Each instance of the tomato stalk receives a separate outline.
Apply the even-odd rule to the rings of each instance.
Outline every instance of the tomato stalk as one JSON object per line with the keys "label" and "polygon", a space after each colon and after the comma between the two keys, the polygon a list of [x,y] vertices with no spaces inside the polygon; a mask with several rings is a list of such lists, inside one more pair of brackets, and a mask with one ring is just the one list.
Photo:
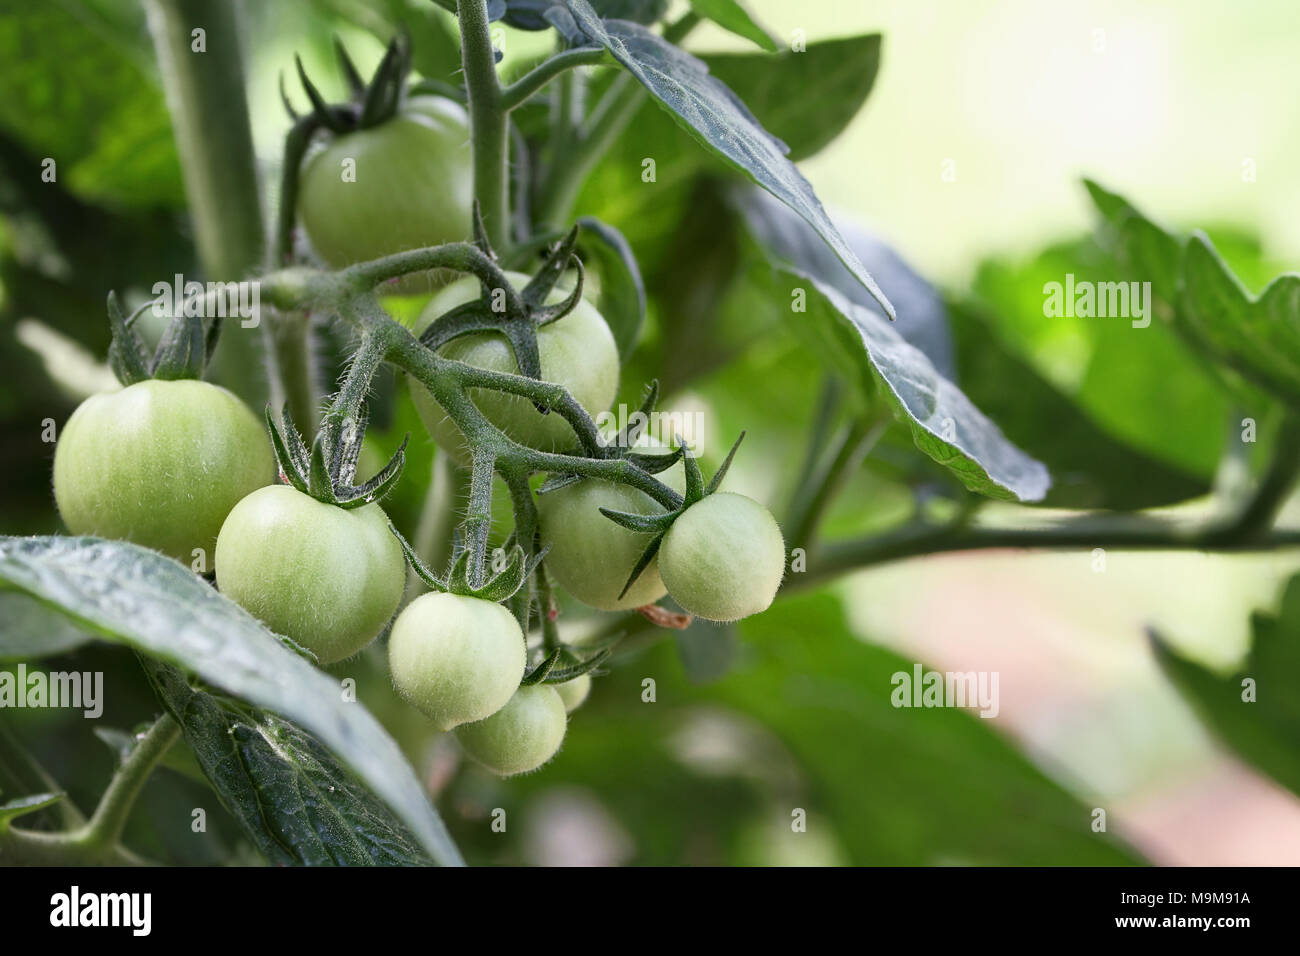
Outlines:
{"label": "tomato stalk", "polygon": [[137,864],[143,862],[121,846],[120,839],[127,820],[144,783],[180,734],[180,726],[169,714],[163,713],[141,737],[124,759],[105,790],[90,820],[76,829],[54,833],[31,831],[0,824],[0,859],[7,863],[49,865]]}
{"label": "tomato stalk", "polygon": [[486,0],[456,0],[460,25],[462,62],[468,98],[475,193],[490,242],[497,249],[507,253],[510,245],[507,108],[503,102],[502,91],[497,74]]}

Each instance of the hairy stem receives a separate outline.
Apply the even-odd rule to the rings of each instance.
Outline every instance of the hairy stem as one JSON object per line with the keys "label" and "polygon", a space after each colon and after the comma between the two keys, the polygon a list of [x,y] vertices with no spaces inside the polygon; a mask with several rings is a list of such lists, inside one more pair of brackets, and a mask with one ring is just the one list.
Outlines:
{"label": "hairy stem", "polygon": [[489,241],[500,254],[508,253],[510,241],[507,108],[503,102],[491,39],[486,0],[457,0],[461,37],[461,51],[470,118],[475,197],[478,201]]}
{"label": "hairy stem", "polygon": [[7,864],[68,865],[127,864],[143,862],[120,846],[121,835],[137,797],[153,770],[180,734],[180,726],[169,714],[163,713],[154,723],[125,758],[105,790],[90,820],[75,830],[55,833],[28,831],[13,827],[0,828],[0,861]]}
{"label": "hairy stem", "polygon": [[612,62],[607,52],[603,49],[578,48],[560,52],[550,57],[514,83],[503,89],[501,95],[502,107],[508,111],[517,108],[555,79],[568,71],[578,67],[599,65]]}

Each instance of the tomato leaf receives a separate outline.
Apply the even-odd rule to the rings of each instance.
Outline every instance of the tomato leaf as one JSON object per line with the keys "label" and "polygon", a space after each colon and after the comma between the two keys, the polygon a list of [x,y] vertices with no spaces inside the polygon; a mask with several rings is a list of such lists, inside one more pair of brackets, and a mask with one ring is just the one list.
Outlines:
{"label": "tomato leaf", "polygon": [[267,860],[279,865],[428,865],[431,861],[388,808],[336,761],[320,742],[292,723],[265,712],[241,706],[190,686],[179,669],[145,658],[144,667],[164,707],[177,720],[202,769],[223,803]]}
{"label": "tomato leaf", "polygon": [[[929,358],[874,306],[853,301],[819,270],[823,264],[799,253],[797,224],[786,211],[766,201],[754,202],[743,196],[736,200],[758,247],[770,264],[751,266],[750,280],[767,292],[783,313],[802,297],[806,314],[792,315],[824,342],[826,355],[870,400],[878,388],[892,406],[896,418],[907,427],[917,448],[948,469],[970,490],[993,498],[1021,501],[1042,500],[1051,484],[1046,467],[1016,447]],[[787,246],[784,236],[796,237]]]}
{"label": "tomato leaf", "polygon": [[56,656],[74,649],[92,640],[93,636],[83,627],[77,625],[60,614],[47,608],[28,595],[17,591],[0,590],[0,661]]}
{"label": "tomato leaf", "polygon": [[712,152],[747,175],[786,204],[809,223],[892,318],[893,307],[831,221],[809,183],[787,157],[788,146],[764,130],[747,106],[723,83],[709,74],[708,65],[643,27],[625,21],[602,21],[586,0],[564,0],[580,33],[609,50],[614,59],[647,89],[657,102]]}
{"label": "tomato leaf", "polygon": [[1192,336],[1207,346],[1214,358],[1294,408],[1300,406],[1300,274],[1283,274],[1272,281],[1258,297],[1251,297],[1202,233],[1195,233],[1189,241],[1183,254],[1177,316]]}
{"label": "tomato leaf", "polygon": [[294,722],[320,739],[395,811],[435,861],[445,865],[460,865],[462,858],[397,745],[362,705],[343,701],[337,682],[282,645],[262,624],[175,561],[136,545],[82,537],[0,538],[0,583],[28,594],[101,637],[191,671],[212,686]]}
{"label": "tomato leaf", "polygon": [[832,142],[859,112],[874,87],[880,66],[881,34],[867,34],[812,43],[802,53],[787,49],[776,55],[755,53],[707,54],[701,57],[712,75],[736,92],[765,128],[790,146],[789,159],[795,162],[815,154]]}
{"label": "tomato leaf", "polygon": [[750,40],[763,49],[775,53],[779,48],[771,35],[753,19],[752,15],[736,0],[690,0],[691,9],[698,15],[708,19],[727,30],[743,38]]}
{"label": "tomato leaf", "polygon": [[646,290],[636,259],[628,242],[618,230],[591,217],[582,217],[577,222],[582,228],[582,244],[585,252],[596,260],[600,275],[600,289],[597,308],[608,324],[614,336],[620,356],[625,358],[636,345],[646,313]]}
{"label": "tomato leaf", "polygon": [[1300,751],[1295,743],[1300,739],[1300,702],[1293,692],[1300,674],[1300,576],[1291,578],[1276,616],[1258,613],[1252,618],[1253,642],[1247,659],[1237,673],[1217,674],[1175,650],[1159,634],[1151,633],[1153,647],[1160,666],[1206,724],[1241,757],[1294,792],[1300,795]]}

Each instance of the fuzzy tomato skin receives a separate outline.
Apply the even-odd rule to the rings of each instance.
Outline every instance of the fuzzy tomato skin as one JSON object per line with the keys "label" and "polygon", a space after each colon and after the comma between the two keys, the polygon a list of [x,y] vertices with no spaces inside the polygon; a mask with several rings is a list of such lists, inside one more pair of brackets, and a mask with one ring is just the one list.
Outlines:
{"label": "fuzzy tomato skin", "polygon": [[767,509],[753,499],[734,493],[718,492],[692,505],[676,520],[664,538],[659,555],[660,571],[669,594],[682,608],[696,617],[723,622],[736,620],[764,611],[772,602],[784,575],[785,549],[780,527]]}
{"label": "fuzzy tomato skin", "polygon": [[[628,610],[655,602],[668,593],[659,571],[657,557],[644,569],[622,598],[618,597],[628,577],[654,535],[624,529],[599,512],[601,507],[638,514],[659,514],[666,509],[639,489],[599,479],[584,479],[537,497],[543,544],[550,544],[545,565],[559,584],[580,602],[604,611]],[[677,464],[656,477],[680,493],[685,489],[683,466]]]}
{"label": "fuzzy tomato skin", "polygon": [[583,704],[589,695],[592,684],[592,679],[589,674],[583,674],[573,679],[562,683],[551,685],[559,695],[565,707],[566,713],[571,713]]}
{"label": "fuzzy tomato skin", "polygon": [[[538,329],[537,336],[542,379],[564,386],[583,407],[594,415],[606,409],[616,396],[619,374],[618,348],[607,324],[595,307],[583,298],[569,315]],[[485,389],[472,389],[469,393],[475,404],[495,426],[522,444],[550,452],[577,444],[571,426],[556,411],[542,416],[526,398]],[[504,336],[492,333],[476,333],[456,338],[438,350],[441,356],[499,372],[519,374],[519,367]],[[412,396],[421,418],[436,443],[462,465],[470,464],[470,456],[462,435],[427,389],[412,381]],[[418,337],[437,317],[481,295],[480,280],[471,276],[454,281],[434,295],[415,324],[414,332]],[[530,279],[524,274],[506,272],[512,286],[521,290]],[[558,302],[567,294],[557,286],[547,301]]]}
{"label": "fuzzy tomato skin", "polygon": [[196,380],[147,380],[117,391],[90,397],[76,409],[58,436],[53,469],[54,492],[59,511],[71,533],[128,540],[160,551],[188,565],[195,563],[194,549],[203,549],[204,569],[210,569],[218,532],[229,511],[246,495],[274,480],[275,465],[262,423],[235,395],[220,387]]}
{"label": "fuzzy tomato skin", "polygon": [[526,666],[525,641],[517,621],[503,605],[472,597],[443,593],[424,593],[403,610],[394,625],[388,644],[390,670],[398,693],[444,731],[489,717],[506,705],[518,687]]}
{"label": "fuzzy tomato skin", "polygon": [[456,730],[456,737],[467,754],[488,769],[501,776],[510,776],[535,770],[551,759],[560,747],[566,731],[567,717],[564,704],[558,692],[550,685],[539,684],[519,687],[506,705],[485,720],[463,725]]}
{"label": "fuzzy tomato skin", "polygon": [[398,606],[405,584],[405,559],[382,509],[374,503],[350,510],[323,503],[287,485],[272,485],[252,493],[237,504],[223,525],[216,546],[216,575],[218,588],[272,629],[314,652],[323,665],[343,659],[365,647],[387,623]]}
{"label": "fuzzy tomato skin", "polygon": [[[473,189],[468,123],[464,108],[442,97],[423,96],[410,99],[393,118],[379,125],[339,136],[306,162],[300,179],[298,212],[314,250],[332,267],[338,268],[405,250],[467,239],[470,230]],[[427,276],[412,276],[388,289],[406,294],[431,289],[435,283]],[[343,181],[344,160],[355,161],[355,182]]]}

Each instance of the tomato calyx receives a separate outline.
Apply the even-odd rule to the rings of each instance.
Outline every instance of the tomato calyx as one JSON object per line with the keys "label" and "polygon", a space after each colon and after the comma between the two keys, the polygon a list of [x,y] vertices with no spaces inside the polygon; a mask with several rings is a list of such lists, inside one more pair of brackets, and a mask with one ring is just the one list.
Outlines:
{"label": "tomato calyx", "polygon": [[304,92],[312,105],[311,112],[303,116],[294,108],[285,91],[283,73],[280,77],[280,92],[283,105],[291,120],[298,124],[310,125],[313,130],[325,129],[337,135],[380,125],[395,116],[406,92],[405,86],[411,67],[411,49],[407,37],[400,35],[391,40],[369,83],[363,80],[342,42],[335,37],[335,50],[350,93],[349,101],[342,103],[329,104],[308,76],[299,56],[295,55],[297,73]]}
{"label": "tomato calyx", "polygon": [[390,522],[390,531],[397,539],[410,567],[425,584],[435,591],[476,598],[494,603],[504,603],[520,591],[546,555],[546,549],[542,549],[530,558],[517,543],[509,552],[502,567],[495,567],[492,574],[481,584],[473,584],[470,572],[470,552],[458,534],[454,538],[452,555],[448,572],[440,576],[433,572],[423,561],[400,532]]}
{"label": "tomato calyx", "polygon": [[282,413],[283,429],[278,425],[268,403],[265,410],[265,417],[279,471],[285,483],[321,502],[347,509],[354,509],[380,500],[395,486],[404,466],[408,434],[388,463],[374,477],[359,485],[354,484],[356,468],[369,415],[364,403],[358,411],[359,421],[340,427],[325,426],[317,434],[309,451],[289,415],[287,404]]}
{"label": "tomato calyx", "polygon": [[609,659],[613,650],[608,647],[599,650],[586,658],[582,658],[567,646],[561,645],[545,655],[521,680],[521,687],[539,684],[562,684],[589,673],[599,673],[595,670]]}
{"label": "tomato calyx", "polygon": [[[510,347],[522,376],[540,381],[542,374],[537,330],[570,314],[582,299],[585,275],[582,263],[575,253],[580,227],[576,225],[550,249],[542,266],[522,290],[515,290],[502,275],[491,277],[479,275],[482,291],[480,297],[460,305],[437,317],[420,336],[421,345],[435,351],[458,337],[475,333],[493,332],[503,336]],[[498,259],[487,238],[477,200],[474,205],[474,242],[494,264]],[[570,268],[577,272],[574,287],[562,301],[549,305],[547,300],[559,281]],[[549,409],[537,404],[539,413],[547,414]]]}
{"label": "tomato calyx", "polygon": [[111,332],[111,340],[107,357],[110,368],[121,383],[126,386],[151,379],[167,380],[200,379],[216,345],[220,330],[221,318],[214,318],[205,329],[201,309],[192,308],[189,301],[179,305],[178,312],[170,321],[151,356],[135,328],[135,323],[144,311],[157,305],[159,300],[151,300],[138,308],[129,316],[125,315],[115,293],[110,291],[107,298],[107,309]]}
{"label": "tomato calyx", "polygon": [[746,434],[742,432],[707,485],[703,482],[703,476],[697,460],[677,435],[674,442],[676,455],[683,457],[686,482],[685,492],[679,507],[661,513],[648,515],[619,511],[603,507],[599,509],[603,515],[620,526],[634,532],[654,535],[631,572],[620,594],[620,599],[627,592],[658,553],[664,537],[675,521],[691,506],[706,497],[715,493],[729,468],[739,447]]}

